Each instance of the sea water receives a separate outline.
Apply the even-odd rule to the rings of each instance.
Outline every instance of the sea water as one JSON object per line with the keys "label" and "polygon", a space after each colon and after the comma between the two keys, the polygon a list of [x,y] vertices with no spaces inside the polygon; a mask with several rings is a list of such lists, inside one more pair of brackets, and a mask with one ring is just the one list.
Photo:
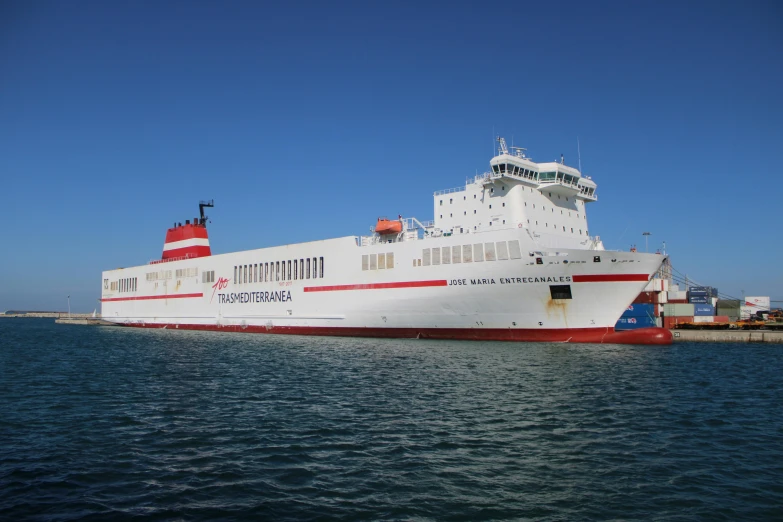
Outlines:
{"label": "sea water", "polygon": [[667,347],[647,346],[330,338],[55,325],[52,319],[0,319],[0,520],[98,520],[137,517],[155,520],[364,520],[613,519],[724,520],[783,519],[783,346],[767,344],[676,344]]}

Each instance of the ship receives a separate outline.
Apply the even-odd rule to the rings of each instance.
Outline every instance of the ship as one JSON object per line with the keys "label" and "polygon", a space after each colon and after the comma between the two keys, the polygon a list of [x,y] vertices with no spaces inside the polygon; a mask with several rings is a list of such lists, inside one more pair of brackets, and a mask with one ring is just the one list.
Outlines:
{"label": "ship", "polygon": [[101,313],[103,320],[130,327],[301,335],[571,343],[670,344],[671,332],[655,327],[615,332],[614,325],[663,264],[666,255],[606,250],[599,236],[590,234],[586,206],[597,202],[596,183],[563,160],[536,164],[522,147],[509,147],[501,137],[487,172],[466,179],[464,186],[433,192],[433,220],[421,221],[414,217],[378,218],[366,234],[218,254],[211,253],[205,210],[214,206],[214,201],[201,201],[198,216],[167,229],[161,257],[143,265],[102,272]]}

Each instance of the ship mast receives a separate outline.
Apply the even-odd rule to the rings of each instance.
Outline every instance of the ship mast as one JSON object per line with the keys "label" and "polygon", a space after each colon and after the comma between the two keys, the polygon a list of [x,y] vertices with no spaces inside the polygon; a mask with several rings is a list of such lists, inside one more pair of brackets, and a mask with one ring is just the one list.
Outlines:
{"label": "ship mast", "polygon": [[206,226],[206,222],[208,218],[205,214],[204,209],[206,207],[214,207],[214,200],[207,201],[203,200],[199,202],[200,220],[200,224]]}

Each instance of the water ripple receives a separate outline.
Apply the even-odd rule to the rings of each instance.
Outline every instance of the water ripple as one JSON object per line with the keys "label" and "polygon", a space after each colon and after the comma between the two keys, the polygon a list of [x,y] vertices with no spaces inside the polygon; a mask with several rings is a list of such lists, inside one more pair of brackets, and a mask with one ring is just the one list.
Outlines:
{"label": "water ripple", "polygon": [[669,347],[488,343],[288,337],[58,326],[47,320],[2,319],[0,329],[0,519],[72,520],[142,517],[157,520],[337,520],[642,519],[693,520],[783,519],[783,352],[777,346],[680,344]]}

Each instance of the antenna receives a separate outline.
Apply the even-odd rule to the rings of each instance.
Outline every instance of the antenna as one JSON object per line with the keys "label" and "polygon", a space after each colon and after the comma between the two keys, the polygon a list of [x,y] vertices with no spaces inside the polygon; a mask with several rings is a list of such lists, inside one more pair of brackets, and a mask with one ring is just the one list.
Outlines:
{"label": "antenna", "polygon": [[204,212],[204,207],[214,207],[214,200],[207,201],[203,200],[199,202],[200,219],[200,223],[205,226],[207,218]]}
{"label": "antenna", "polygon": [[499,153],[502,154],[508,154],[508,149],[504,138],[498,136],[497,140],[499,143]]}
{"label": "antenna", "polygon": [[578,155],[578,165],[580,174],[582,172],[581,161],[580,145],[579,141],[579,137],[577,137]]}

